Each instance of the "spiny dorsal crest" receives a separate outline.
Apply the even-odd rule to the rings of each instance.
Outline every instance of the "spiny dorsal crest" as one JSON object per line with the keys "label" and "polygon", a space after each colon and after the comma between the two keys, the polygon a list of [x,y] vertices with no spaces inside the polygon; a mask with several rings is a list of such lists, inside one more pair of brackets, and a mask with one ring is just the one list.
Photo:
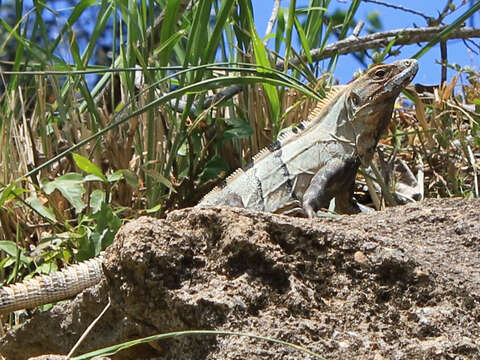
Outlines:
{"label": "spiny dorsal crest", "polygon": [[253,157],[253,162],[257,162],[265,157],[272,152],[278,149],[282,146],[293,140],[299,136],[313,125],[315,124],[318,117],[332,102],[337,96],[344,86],[335,86],[328,92],[324,98],[320,100],[310,112],[308,118],[292,126],[281,131],[277,138],[277,140],[268,147],[263,149]]}
{"label": "spiny dorsal crest", "polygon": [[269,146],[259,151],[252,159],[252,161],[243,168],[239,168],[230,175],[226,179],[223,183],[215,188],[204,197],[208,199],[209,195],[212,195],[223,188],[237,177],[271,153],[280,148],[290,141],[296,138],[307,129],[314,125],[324,110],[328,113],[328,108],[332,102],[345,87],[346,86],[334,86],[329,90],[324,98],[320,100],[310,112],[308,119],[304,120],[292,127],[288,128],[281,132],[276,141]]}

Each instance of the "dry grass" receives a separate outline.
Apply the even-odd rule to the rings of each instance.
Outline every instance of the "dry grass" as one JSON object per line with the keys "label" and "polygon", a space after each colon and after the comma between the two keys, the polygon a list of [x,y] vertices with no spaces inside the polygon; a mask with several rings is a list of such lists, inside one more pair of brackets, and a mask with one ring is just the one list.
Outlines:
{"label": "dry grass", "polygon": [[[21,60],[10,67],[17,73],[0,77],[7,90],[0,96],[0,186],[0,249],[3,257],[0,266],[5,282],[48,271],[58,265],[93,256],[109,243],[123,221],[145,214],[160,216],[173,209],[192,205],[234,169],[246,165],[255,154],[274,141],[280,130],[306,118],[320,96],[310,89],[321,90],[322,79],[315,81],[313,75],[318,65],[300,65],[293,71],[278,71],[270,63],[262,39],[255,39],[247,0],[217,2],[211,8],[187,7],[188,0],[166,17],[180,20],[162,25],[160,41],[151,37],[146,25],[151,19],[131,2],[129,12],[121,12],[119,23],[127,29],[124,54],[113,53],[112,68],[105,68],[100,81],[105,87],[90,89],[85,81],[86,72],[91,71],[89,53],[74,57],[74,63],[65,63],[54,56],[54,46],[50,52],[41,52],[32,45],[34,39],[23,39],[25,53],[16,53]],[[454,94],[455,84],[451,83],[428,92],[410,93],[413,100],[400,102],[376,163],[377,170],[359,177],[358,198],[379,208],[404,201],[406,191],[421,191],[423,196],[478,196],[479,128],[480,85],[477,74],[471,74],[469,84],[464,86],[462,95]],[[306,19],[301,53],[327,42],[329,34],[324,11],[318,7],[302,14]],[[192,110],[192,103],[199,105],[207,97],[233,84],[245,87],[240,94],[205,109]],[[73,28],[67,26],[57,39],[74,53],[76,44]],[[289,47],[294,26],[276,29],[277,45]],[[346,37],[350,17],[354,15],[358,1],[353,1],[341,32]],[[102,1],[103,14],[112,15],[118,10],[112,2]],[[184,111],[177,111],[170,101],[180,100],[187,104]],[[57,182],[62,179],[70,181],[65,193]],[[406,169],[410,168],[417,177],[414,182]],[[300,16],[292,6],[288,16]],[[101,30],[104,24],[99,16],[96,25]],[[216,60],[220,52],[225,58],[222,64]],[[177,66],[187,64],[189,69],[183,72]],[[217,24],[227,42],[215,31]],[[21,15],[17,20],[20,29],[24,26]],[[89,46],[93,48],[97,38],[92,36]],[[76,154],[83,157],[80,165],[75,159]],[[211,22],[214,8],[217,22]],[[318,29],[323,29],[322,38],[318,38]],[[264,67],[248,66],[255,62]],[[56,184],[55,191],[45,190]],[[307,86],[305,79],[316,85]]]}

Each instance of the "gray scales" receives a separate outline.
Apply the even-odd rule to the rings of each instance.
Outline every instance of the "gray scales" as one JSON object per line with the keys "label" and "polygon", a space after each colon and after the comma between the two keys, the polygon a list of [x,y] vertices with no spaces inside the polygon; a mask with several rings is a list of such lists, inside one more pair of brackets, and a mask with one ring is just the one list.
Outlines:
{"label": "gray scales", "polygon": [[[352,196],[356,174],[360,165],[369,166],[379,138],[390,122],[396,98],[414,78],[418,69],[418,62],[412,58],[387,64],[373,66],[360,77],[346,86],[336,87],[312,111],[308,119],[301,122],[295,127],[282,133],[275,143],[255,156],[250,165],[237,171],[228,178],[223,186],[215,188],[200,201],[197,207],[214,207],[219,206],[242,207],[267,212],[315,217],[318,210],[328,207],[331,199],[335,198],[335,210],[339,213],[352,214],[361,211]],[[87,261],[48,275],[44,275],[0,289],[0,314],[66,299],[99,282],[103,278],[102,255]]]}

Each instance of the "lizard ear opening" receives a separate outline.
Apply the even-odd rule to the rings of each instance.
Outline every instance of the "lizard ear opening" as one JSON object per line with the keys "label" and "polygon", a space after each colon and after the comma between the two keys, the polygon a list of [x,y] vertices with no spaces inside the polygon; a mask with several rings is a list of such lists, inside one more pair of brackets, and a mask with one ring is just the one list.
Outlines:
{"label": "lizard ear opening", "polygon": [[355,115],[358,110],[361,106],[361,100],[359,95],[353,91],[349,91],[351,92],[348,95],[347,100],[345,104],[345,107],[347,111],[347,120],[350,121],[354,121],[355,119]]}
{"label": "lizard ear opening", "polygon": [[360,104],[360,98],[356,93],[352,91],[350,94],[349,99],[352,109],[356,109]]}

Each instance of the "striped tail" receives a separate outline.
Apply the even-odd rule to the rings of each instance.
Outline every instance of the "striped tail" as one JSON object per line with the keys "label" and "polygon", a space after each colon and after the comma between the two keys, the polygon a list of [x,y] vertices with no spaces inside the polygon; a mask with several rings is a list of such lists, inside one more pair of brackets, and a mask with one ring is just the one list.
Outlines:
{"label": "striped tail", "polygon": [[7,313],[22,309],[31,308],[57,301],[67,299],[79,293],[85,289],[99,283],[103,276],[102,262],[104,261],[101,253],[99,256],[78,264],[64,268],[63,270],[54,272],[47,275],[42,275],[20,283],[0,288],[0,314]]}

